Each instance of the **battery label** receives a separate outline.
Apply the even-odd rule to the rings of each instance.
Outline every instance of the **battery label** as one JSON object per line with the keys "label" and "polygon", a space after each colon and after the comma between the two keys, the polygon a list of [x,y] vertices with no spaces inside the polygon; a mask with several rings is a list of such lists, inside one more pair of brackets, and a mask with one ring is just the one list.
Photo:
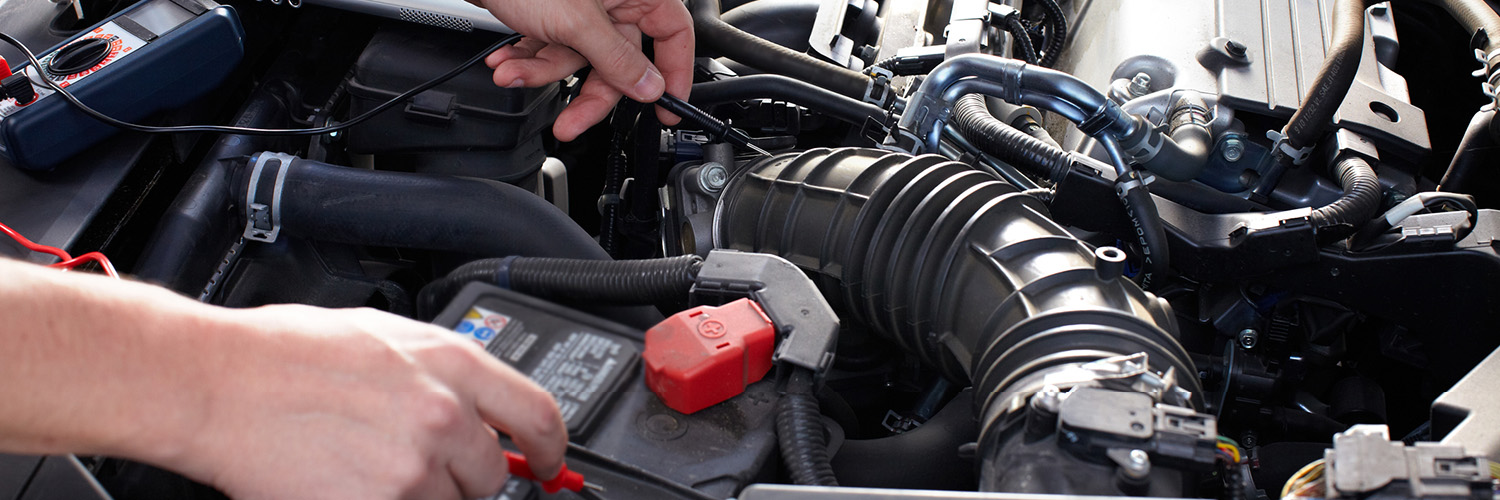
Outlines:
{"label": "battery label", "polygon": [[578,324],[562,318],[530,312],[523,314],[506,314],[484,306],[471,306],[454,327],[455,332],[478,344],[497,358],[513,366],[553,395],[570,430],[577,429],[583,425],[594,407],[602,403],[639,354],[639,349],[616,336],[589,331]]}
{"label": "battery label", "polygon": [[601,392],[601,386],[612,379],[619,366],[622,345],[617,341],[600,335],[582,332],[569,333],[565,341],[554,344],[539,364],[527,373],[530,377],[555,397],[565,421],[572,421],[579,411]]}
{"label": "battery label", "polygon": [[[67,44],[71,44],[86,39],[104,39],[110,41],[109,50],[104,59],[91,68],[68,75],[54,75],[49,72],[46,76],[61,87],[66,88],[93,74],[145,46],[147,42],[128,32],[112,21],[96,28]],[[29,64],[26,69],[26,74],[32,81],[38,96],[29,106],[53,93],[40,78],[35,68]],[[0,103],[0,118],[6,117],[25,107],[16,104],[14,100],[8,99]],[[57,51],[39,57],[43,69],[49,66]]]}

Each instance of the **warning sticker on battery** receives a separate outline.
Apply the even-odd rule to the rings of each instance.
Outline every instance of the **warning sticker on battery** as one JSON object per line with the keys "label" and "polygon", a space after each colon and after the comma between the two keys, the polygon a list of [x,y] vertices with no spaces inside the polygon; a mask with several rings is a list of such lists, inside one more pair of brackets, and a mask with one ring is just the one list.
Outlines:
{"label": "warning sticker on battery", "polygon": [[612,381],[621,364],[622,345],[619,341],[600,335],[584,332],[569,333],[563,341],[553,344],[544,358],[527,373],[532,379],[552,394],[557,401],[565,421],[570,421],[595,398],[602,396],[605,384]]}
{"label": "warning sticker on battery", "polygon": [[505,313],[497,312],[502,306],[490,307],[474,305],[470,307],[454,327],[454,331],[475,342],[497,358],[515,367],[553,395],[571,432],[585,427],[597,407],[607,402],[611,393],[634,366],[634,362],[639,356],[639,348],[619,336],[594,331],[570,319],[533,310],[504,308]]}

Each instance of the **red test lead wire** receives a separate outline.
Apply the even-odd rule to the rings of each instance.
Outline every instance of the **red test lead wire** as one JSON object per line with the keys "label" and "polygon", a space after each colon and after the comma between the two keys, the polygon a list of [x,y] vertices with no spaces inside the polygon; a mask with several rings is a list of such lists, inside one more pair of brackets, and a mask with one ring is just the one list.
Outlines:
{"label": "red test lead wire", "polygon": [[530,467],[526,457],[510,451],[504,451],[504,455],[507,461],[510,474],[516,477],[533,481],[541,485],[544,491],[548,493],[555,493],[562,489],[580,493],[585,488],[602,491],[602,487],[585,481],[582,474],[569,470],[565,463],[557,476],[550,480],[543,481],[538,479]]}
{"label": "red test lead wire", "polygon": [[49,265],[50,267],[70,270],[83,263],[91,261],[98,263],[106,275],[118,279],[119,275],[115,268],[108,258],[99,252],[89,252],[76,257],[72,256],[65,251],[59,248],[35,243],[8,226],[0,222],[0,231],[14,240],[29,251],[49,254],[59,258],[60,262]]}

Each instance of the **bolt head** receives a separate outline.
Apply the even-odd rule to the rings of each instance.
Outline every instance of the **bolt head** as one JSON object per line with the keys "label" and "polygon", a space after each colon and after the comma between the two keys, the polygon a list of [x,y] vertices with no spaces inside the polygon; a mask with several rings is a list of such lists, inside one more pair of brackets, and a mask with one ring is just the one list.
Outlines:
{"label": "bolt head", "polygon": [[1140,72],[1135,75],[1129,82],[1128,90],[1133,97],[1140,97],[1149,94],[1151,90],[1150,84],[1152,79],[1148,73]]}
{"label": "bolt head", "polygon": [[728,171],[722,164],[715,162],[708,162],[701,166],[698,175],[699,185],[707,192],[712,193],[716,193],[723,189],[727,184],[729,177]]}
{"label": "bolt head", "polygon": [[1245,149],[1243,141],[1237,137],[1231,137],[1224,140],[1222,147],[1222,155],[1225,161],[1230,162],[1236,162],[1243,158]]}
{"label": "bolt head", "polygon": [[1238,333],[1237,340],[1240,346],[1246,349],[1252,349],[1258,344],[1258,332],[1253,329],[1245,329]]}
{"label": "bolt head", "polygon": [[1139,449],[1135,449],[1130,452],[1129,457],[1131,464],[1138,466],[1146,464],[1149,462],[1149,455],[1143,450]]}

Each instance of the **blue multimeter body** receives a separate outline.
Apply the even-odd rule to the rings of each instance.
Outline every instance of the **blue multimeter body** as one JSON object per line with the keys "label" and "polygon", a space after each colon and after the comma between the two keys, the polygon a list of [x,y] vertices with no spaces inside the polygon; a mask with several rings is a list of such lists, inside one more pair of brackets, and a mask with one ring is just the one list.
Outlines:
{"label": "blue multimeter body", "polygon": [[[22,107],[13,98],[0,102],[0,155],[21,169],[48,170],[120,131],[83,113],[40,81],[49,77],[87,105],[108,116],[127,122],[138,122],[160,111],[184,106],[219,86],[245,56],[243,29],[233,8],[208,0],[145,0],[111,17],[37,56],[43,68],[17,64],[13,72],[29,76],[37,93],[37,99]],[[76,43],[90,42],[100,46],[99,37],[108,41],[108,48],[97,62],[67,75],[53,74],[52,63],[59,53]],[[76,68],[76,57],[67,62]]]}

